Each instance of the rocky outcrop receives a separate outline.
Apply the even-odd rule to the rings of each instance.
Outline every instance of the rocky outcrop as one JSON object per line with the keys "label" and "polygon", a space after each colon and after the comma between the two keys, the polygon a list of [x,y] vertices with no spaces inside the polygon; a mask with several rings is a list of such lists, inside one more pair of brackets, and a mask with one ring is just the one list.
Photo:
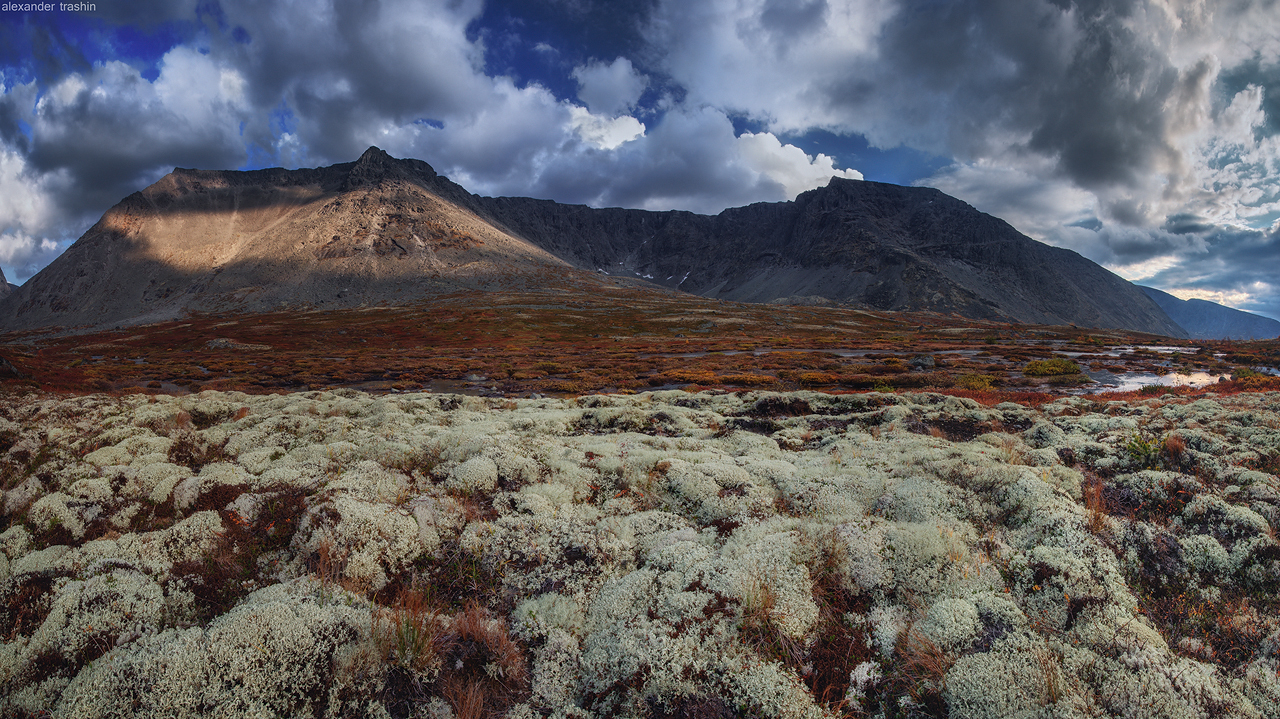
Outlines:
{"label": "rocky outcrop", "polygon": [[528,198],[490,198],[473,195],[418,160],[397,160],[372,147],[358,161],[316,169],[239,172],[179,169],[113,208],[61,257],[17,291],[0,329],[130,323],[171,319],[193,311],[225,312],[406,302],[423,296],[466,289],[601,287],[627,280],[714,298],[755,302],[804,297],[885,310],[932,311],[982,319],[1136,330],[1185,337],[1185,332],[1136,287],[1073,252],[1036,243],[1004,223],[936,190],[839,179],[790,201],[728,209],[716,216],[569,205]]}
{"label": "rocky outcrop", "polygon": [[6,358],[0,356],[0,379],[23,379],[27,376],[21,372]]}
{"label": "rocky outcrop", "polygon": [[18,287],[9,283],[8,284],[2,269],[0,269],[0,300],[2,300],[11,294]]}
{"label": "rocky outcrop", "polygon": [[1184,300],[1154,288],[1139,287],[1194,339],[1269,339],[1280,337],[1280,321],[1199,299]]}

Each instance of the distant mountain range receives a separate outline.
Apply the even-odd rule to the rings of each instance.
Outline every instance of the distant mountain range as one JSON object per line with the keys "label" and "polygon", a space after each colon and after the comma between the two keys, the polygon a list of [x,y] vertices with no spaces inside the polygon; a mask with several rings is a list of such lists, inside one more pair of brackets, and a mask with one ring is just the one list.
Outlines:
{"label": "distant mountain range", "polygon": [[1211,302],[1197,299],[1183,300],[1160,290],[1143,286],[1138,286],[1194,339],[1269,339],[1280,337],[1280,321],[1264,317]]}
{"label": "distant mountain range", "polygon": [[1134,330],[1184,338],[1187,334],[1143,291],[1076,253],[1030,240],[1009,225],[935,189],[836,179],[789,202],[755,204],[707,216],[686,212],[601,209],[526,198],[492,198],[473,195],[418,160],[397,160],[372,147],[358,161],[314,169],[237,172],[177,169],[151,186],[122,200],[60,257],[18,289],[0,306],[0,328],[125,324],[172,319],[194,311],[227,312],[405,303],[424,296],[467,289],[607,288],[625,284],[731,300],[763,302],[795,296],[816,297],[867,308],[955,313],[968,318]]}

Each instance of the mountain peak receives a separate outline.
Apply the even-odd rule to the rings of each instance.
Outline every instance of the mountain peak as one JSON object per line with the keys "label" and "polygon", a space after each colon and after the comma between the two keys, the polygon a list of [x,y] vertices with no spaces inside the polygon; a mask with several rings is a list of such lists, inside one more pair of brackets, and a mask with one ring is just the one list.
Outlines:
{"label": "mountain peak", "polygon": [[370,146],[361,156],[356,162],[356,167],[379,166],[395,162],[394,158],[384,151],[376,146]]}
{"label": "mountain peak", "polygon": [[376,146],[370,146],[350,168],[341,189],[345,191],[361,186],[374,184],[389,179],[428,180],[436,176],[435,172],[427,163],[417,160],[404,160],[395,158]]}

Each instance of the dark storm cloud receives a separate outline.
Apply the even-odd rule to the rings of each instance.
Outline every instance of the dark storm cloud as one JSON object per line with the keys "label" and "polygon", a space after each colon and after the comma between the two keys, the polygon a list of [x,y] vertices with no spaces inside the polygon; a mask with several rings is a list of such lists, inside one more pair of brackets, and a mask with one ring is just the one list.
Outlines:
{"label": "dark storm cloud", "polygon": [[[297,123],[294,133],[301,136],[315,162],[344,161],[358,155],[369,143],[370,130],[382,123],[405,124],[420,120],[463,116],[483,105],[488,83],[481,72],[485,61],[480,50],[465,41],[464,29],[480,11],[480,2],[451,3],[448,10],[411,2],[366,3],[353,0],[338,0],[303,14],[277,4],[232,0],[223,4],[229,22],[244,29],[252,40],[243,44],[227,32],[216,39],[219,54],[233,64],[248,81],[249,101],[262,113],[287,105]],[[252,140],[269,147],[277,130],[260,121],[246,130]]]}
{"label": "dark storm cloud", "polygon": [[[1164,105],[1180,90],[1178,73],[1160,60],[1135,33],[1104,18],[1092,18],[1084,23],[1084,33],[1069,64],[1054,83],[1044,83],[1038,100],[1040,115],[1034,118],[1030,148],[1058,158],[1060,170],[1082,187],[1093,188],[1130,184],[1149,173],[1161,170],[1161,161],[1174,153],[1166,139]],[[1182,84],[1193,88],[1209,68],[1202,65]]]}
{"label": "dark storm cloud", "polygon": [[1184,262],[1159,272],[1143,284],[1153,284],[1216,301],[1220,301],[1245,310],[1280,319],[1280,277],[1275,269],[1280,266],[1280,230],[1254,231],[1224,229],[1207,234],[1206,239],[1210,251],[1191,262]]}
{"label": "dark storm cloud", "polygon": [[760,17],[761,25],[781,40],[786,41],[808,34],[819,28],[825,23],[829,9],[828,0],[806,0],[799,2],[788,0],[767,0]]}
{"label": "dark storm cloud", "polygon": [[24,154],[29,150],[28,138],[22,130],[21,124],[26,116],[28,110],[34,103],[34,98],[36,90],[35,82],[11,89],[8,93],[0,96],[0,143],[14,148]]}
{"label": "dark storm cloud", "polygon": [[[906,95],[902,128],[869,128],[889,141],[931,142],[910,133],[946,130],[931,141],[941,143],[937,150],[965,160],[990,156],[1012,139],[1012,148],[1056,159],[1058,171],[1080,187],[1100,190],[1143,183],[1153,173],[1169,172],[1172,155],[1167,128],[1169,105],[1181,103],[1180,93],[1194,92],[1195,78],[1182,79],[1149,37],[1130,28],[1131,3],[1050,3],[1021,0],[964,0],[942,4],[907,5],[885,25],[882,35],[883,63],[877,67],[870,88],[862,76],[848,78],[853,85],[831,85],[830,101],[854,114],[868,103],[883,103],[886,96]],[[1140,222],[1140,216],[1120,199],[1110,210],[1125,222]]]}
{"label": "dark storm cloud", "polygon": [[69,40],[59,26],[49,23],[34,22],[28,15],[21,24],[7,27],[3,31],[4,46],[11,49],[3,54],[7,65],[11,60],[10,55],[21,53],[22,57],[14,59],[13,65],[27,69],[43,82],[49,82],[69,72],[87,70],[91,64],[83,54],[75,42]]}
{"label": "dark storm cloud", "polygon": [[194,20],[200,17],[218,17],[220,10],[217,2],[200,2],[200,0],[131,0],[127,2],[106,2],[94,3],[95,7],[91,17],[103,19],[118,25],[125,25],[146,30],[164,22]]}
{"label": "dark storm cloud", "polygon": [[605,206],[669,208],[675,207],[714,214],[724,207],[781,197],[783,193],[778,183],[745,167],[737,150],[731,122],[721,113],[703,110],[671,113],[642,140],[622,146],[615,152],[605,152],[584,148],[552,158],[539,174],[537,184],[530,189],[536,196],[562,198],[566,201]]}
{"label": "dark storm cloud", "polygon": [[179,50],[167,55],[156,83],[145,80],[136,69],[119,62],[96,66],[89,74],[72,74],[47,90],[24,119],[33,128],[25,163],[31,172],[56,174],[62,187],[57,203],[68,217],[82,222],[82,213],[94,214],[176,166],[207,167],[235,167],[244,161],[245,150],[238,133],[239,114],[233,106],[237,82],[197,51]]}

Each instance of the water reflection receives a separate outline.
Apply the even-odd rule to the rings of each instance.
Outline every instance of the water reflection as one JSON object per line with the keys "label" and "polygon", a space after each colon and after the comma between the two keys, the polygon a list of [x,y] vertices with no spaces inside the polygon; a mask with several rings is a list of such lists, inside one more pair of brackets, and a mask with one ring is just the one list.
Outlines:
{"label": "water reflection", "polygon": [[1225,374],[1213,374],[1205,372],[1177,373],[1162,375],[1146,372],[1134,372],[1114,373],[1104,370],[1095,371],[1087,370],[1083,373],[1096,383],[1082,389],[1085,393],[1135,391],[1145,386],[1153,386],[1174,387],[1187,386],[1199,388],[1216,383],[1222,379],[1231,377]]}

